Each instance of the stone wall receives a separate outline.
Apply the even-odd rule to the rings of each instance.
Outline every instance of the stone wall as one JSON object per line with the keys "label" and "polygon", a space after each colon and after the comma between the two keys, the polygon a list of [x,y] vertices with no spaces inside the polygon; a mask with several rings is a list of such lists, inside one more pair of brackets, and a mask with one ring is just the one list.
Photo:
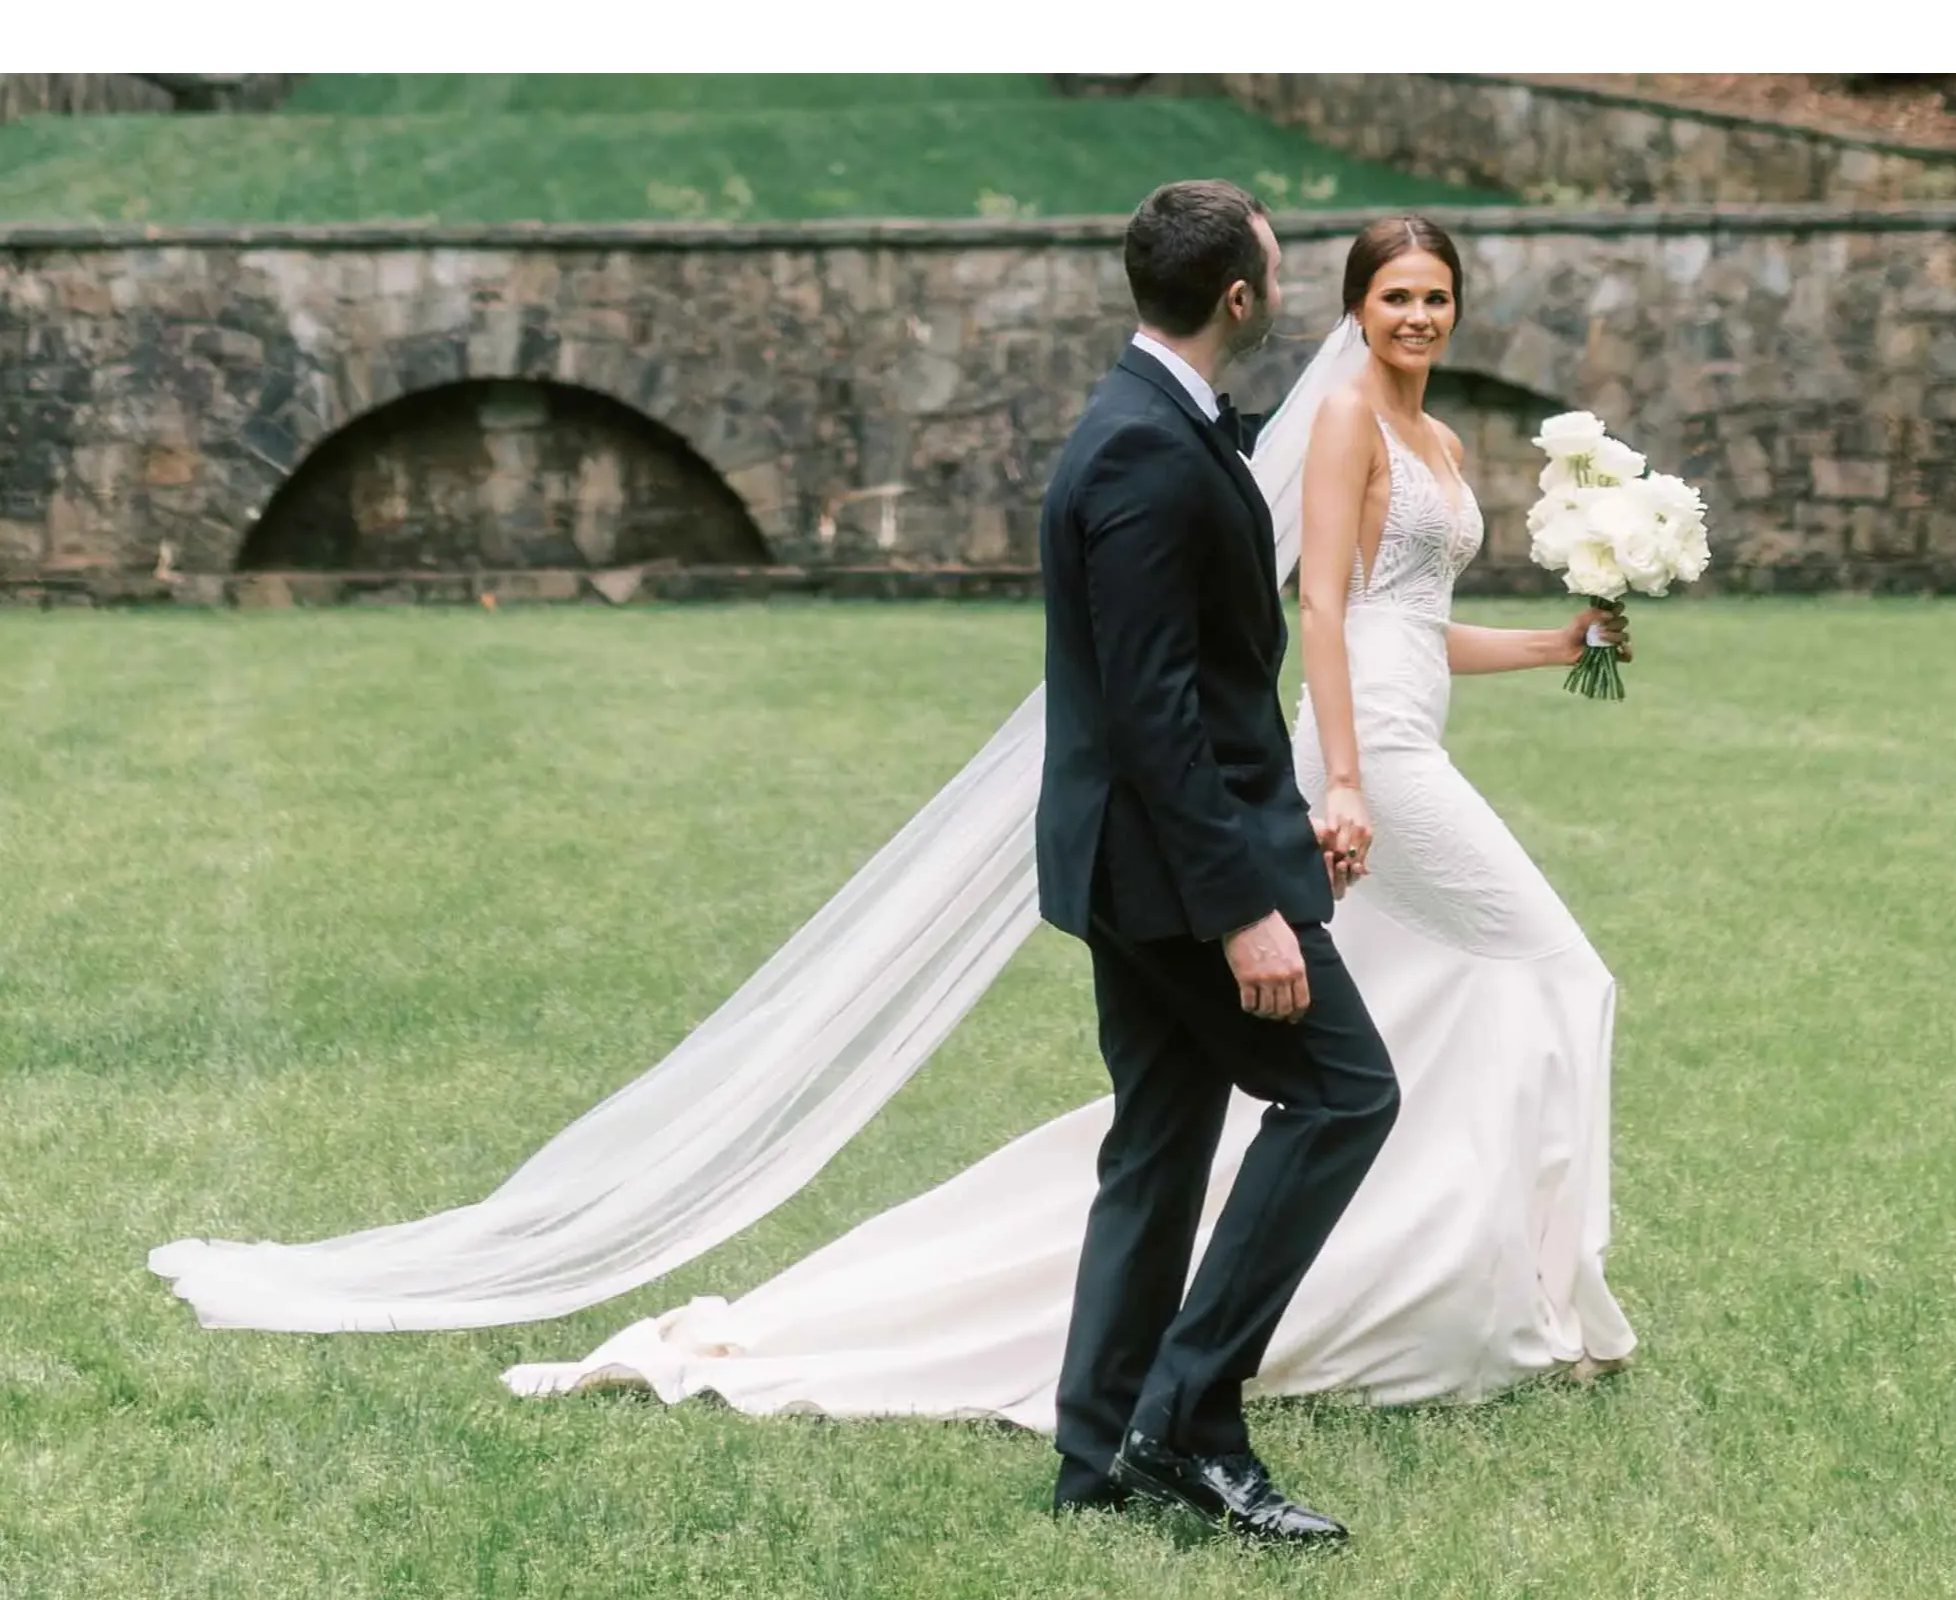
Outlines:
{"label": "stone wall", "polygon": [[0,74],[0,125],[27,116],[48,113],[80,115],[146,113],[209,110],[261,111],[270,109],[287,96],[303,74]]}
{"label": "stone wall", "polygon": [[[1219,74],[1206,83],[1270,119],[1299,127],[1332,148],[1447,181],[1490,187],[1538,200],[1617,203],[1808,202],[1842,204],[1956,198],[1956,150],[1898,146],[1778,123],[1687,109],[1568,86],[1477,74],[1262,74]],[[1169,90],[1199,86],[1167,80]]]}
{"label": "stone wall", "polygon": [[[0,235],[0,582],[27,594],[93,572],[109,587],[158,567],[213,580],[271,557],[306,566],[369,558],[254,529],[311,496],[312,518],[411,570],[464,571],[538,559],[585,568],[725,561],[742,546],[806,573],[897,566],[1024,572],[1035,560],[1039,499],[1066,432],[1130,325],[1116,218],[1074,222],[506,230],[462,236],[400,228],[173,235],[16,229]],[[1699,481],[1713,510],[1717,584],[1753,588],[1956,588],[1956,206],[1887,213],[1647,210],[1579,216],[1517,209],[1442,216],[1463,242],[1467,315],[1433,405],[1466,434],[1493,523],[1479,588],[1539,588],[1519,527],[1536,464],[1525,440],[1543,414],[1574,405],[1595,410],[1663,467]],[[1358,215],[1283,218],[1287,312],[1278,336],[1230,385],[1248,409],[1279,399],[1335,316],[1338,269]],[[483,383],[545,384],[648,420],[636,435],[543,416],[523,445],[479,409]],[[684,533],[721,489],[742,510],[702,545]],[[429,395],[419,442],[391,403]],[[654,503],[619,544],[618,506],[639,495]],[[532,528],[535,547],[497,519]]]}
{"label": "stone wall", "polygon": [[16,74],[0,74],[0,124],[43,113],[72,114],[143,113],[169,112],[175,110],[175,98],[169,91],[143,77],[129,74]]}

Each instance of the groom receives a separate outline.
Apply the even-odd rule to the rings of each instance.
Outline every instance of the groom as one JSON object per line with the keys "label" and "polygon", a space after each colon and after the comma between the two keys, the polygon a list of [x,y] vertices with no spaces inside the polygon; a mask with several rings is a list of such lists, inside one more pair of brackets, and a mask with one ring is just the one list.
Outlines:
{"label": "groom", "polygon": [[[1228,182],[1167,184],[1143,201],[1127,228],[1124,263],[1142,327],[1092,399],[1062,454],[1044,502],[1041,533],[1047,624],[1045,765],[1036,823],[1041,914],[1090,949],[1102,1050],[1116,1098],[1084,1244],[1058,1394],[1058,1507],[1119,1506],[1138,1495],[1268,1539],[1343,1539],[1341,1525],[1282,1496],[1249,1446],[1241,1399],[1294,1292],[1382,1145],[1398,1109],[1397,1085],[1384,1047],[1326,931],[1334,892],[1311,816],[1298,789],[1278,685],[1287,639],[1268,507],[1245,462],[1240,420],[1214,386],[1233,358],[1261,344],[1279,308],[1279,247],[1261,204]],[[1212,1161],[1233,1086],[1269,1105],[1192,1282],[1187,1276]]]}

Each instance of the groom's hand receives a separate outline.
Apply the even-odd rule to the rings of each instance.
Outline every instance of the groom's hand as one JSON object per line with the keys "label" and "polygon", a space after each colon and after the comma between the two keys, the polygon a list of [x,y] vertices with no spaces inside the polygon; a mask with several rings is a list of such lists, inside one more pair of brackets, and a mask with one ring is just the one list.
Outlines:
{"label": "groom's hand", "polygon": [[1227,936],[1223,942],[1226,959],[1239,987],[1239,997],[1243,1010],[1266,1020],[1295,1022],[1301,1019],[1311,1003],[1306,969],[1294,931],[1279,913],[1274,910],[1259,921]]}

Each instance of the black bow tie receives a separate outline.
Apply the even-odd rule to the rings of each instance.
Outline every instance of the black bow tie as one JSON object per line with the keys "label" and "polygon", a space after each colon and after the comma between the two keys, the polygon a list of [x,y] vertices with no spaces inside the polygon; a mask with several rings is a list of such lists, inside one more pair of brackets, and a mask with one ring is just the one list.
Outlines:
{"label": "black bow tie", "polygon": [[1216,398],[1220,410],[1214,424],[1240,453],[1247,455],[1253,451],[1257,435],[1264,420],[1261,414],[1246,414],[1238,412],[1228,394],[1218,394]]}

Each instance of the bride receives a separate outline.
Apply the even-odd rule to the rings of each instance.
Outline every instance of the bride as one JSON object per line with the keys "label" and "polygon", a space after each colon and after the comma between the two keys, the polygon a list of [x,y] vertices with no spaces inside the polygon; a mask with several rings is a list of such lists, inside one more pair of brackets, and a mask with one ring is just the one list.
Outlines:
{"label": "bride", "polygon": [[[1452,584],[1481,545],[1482,523],[1455,435],[1422,409],[1428,375],[1457,325],[1464,286],[1456,248],[1426,219],[1376,222],[1352,244],[1343,287],[1346,317],[1267,432],[1254,462],[1265,491],[1302,492],[1301,639],[1307,684],[1294,742],[1300,786],[1357,864],[1334,926],[1336,942],[1389,1048],[1403,1092],[1398,1125],[1285,1315],[1250,1393],[1347,1392],[1374,1403],[1480,1399],[1535,1375],[1620,1364],[1636,1342],[1603,1277],[1609,1227],[1608,1096],[1615,985],[1580,928],[1502,822],[1453,766],[1442,744],[1451,675],[1570,664],[1593,624],[1613,643],[1625,639],[1619,614],[1587,610],[1564,629],[1483,629],[1450,621]],[[520,1394],[623,1384],[648,1386],[669,1403],[710,1390],[743,1412],[815,1411],[838,1416],[996,1417],[1050,1433],[1074,1279],[1110,1097],[1037,1128],[938,1188],[871,1220],[735,1302],[705,1298],[626,1328],[580,1364],[515,1367],[505,1381]],[[1263,1109],[1237,1097],[1210,1177],[1204,1241]]]}

